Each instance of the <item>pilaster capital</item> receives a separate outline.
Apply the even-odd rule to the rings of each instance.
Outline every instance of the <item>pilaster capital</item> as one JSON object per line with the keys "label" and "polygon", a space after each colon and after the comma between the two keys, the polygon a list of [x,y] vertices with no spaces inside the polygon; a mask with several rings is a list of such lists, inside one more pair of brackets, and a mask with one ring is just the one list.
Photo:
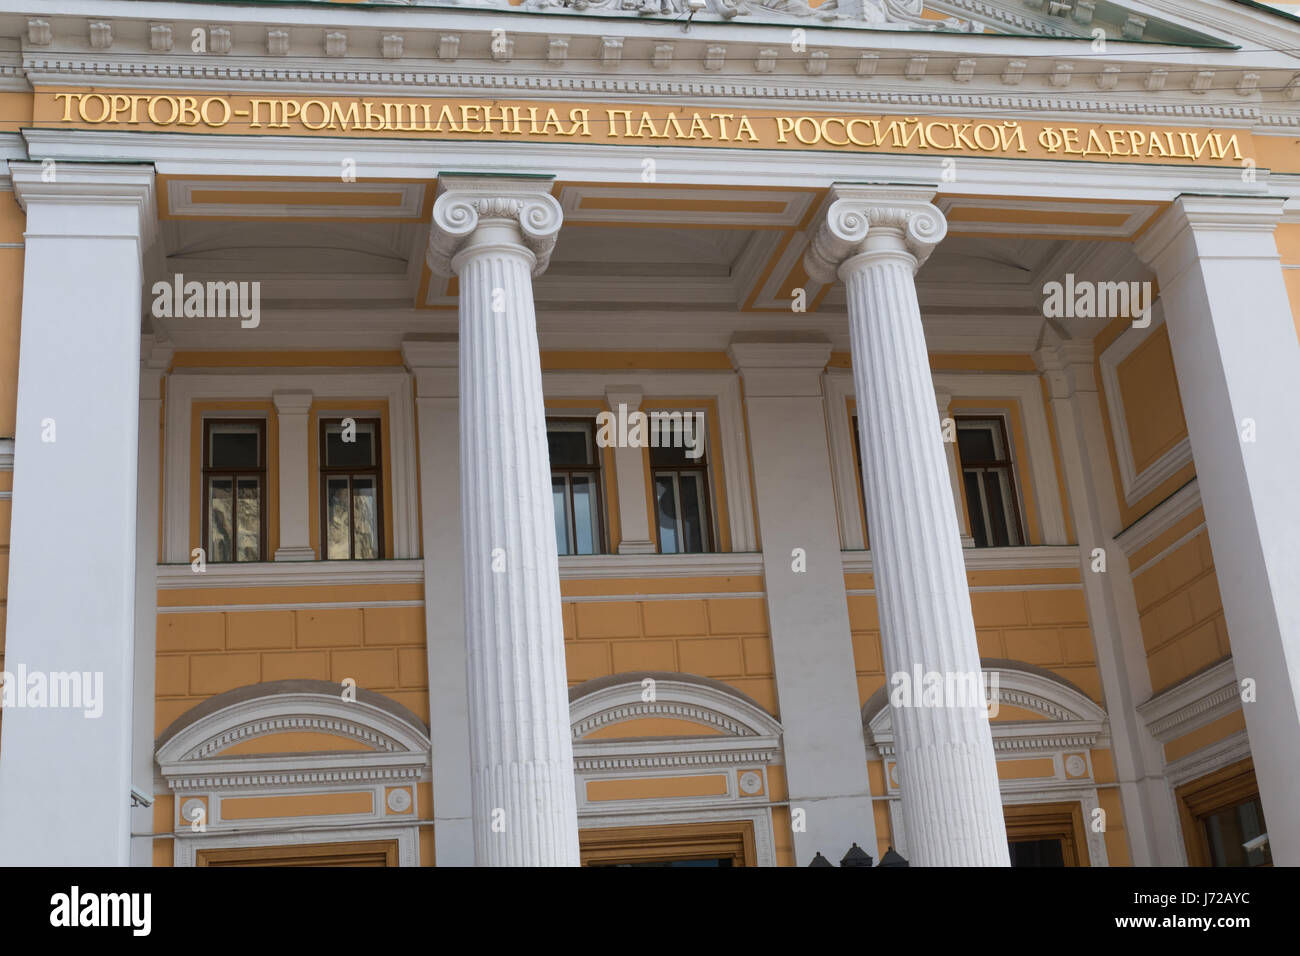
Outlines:
{"label": "pilaster capital", "polygon": [[610,385],[605,388],[605,397],[609,409],[616,411],[621,404],[630,412],[639,409],[644,397],[643,389],[636,385]]}
{"label": "pilaster capital", "polygon": [[415,380],[417,397],[421,399],[436,398],[456,398],[458,394],[458,376],[459,344],[457,338],[448,336],[406,338],[400,346],[405,364]]}
{"label": "pilaster capital", "polygon": [[[85,163],[59,160],[43,162],[11,161],[9,165],[16,200],[28,216],[28,234],[44,237],[82,237],[101,234],[114,238],[130,236],[138,239],[141,252],[154,243],[158,228],[156,201],[155,170],[151,164]],[[105,214],[89,222],[87,212],[93,208]],[[57,213],[68,210],[62,215],[35,216],[37,210]],[[121,216],[122,209],[130,215]]]}
{"label": "pilaster capital", "polygon": [[1065,339],[1053,333],[1044,336],[1039,348],[1033,353],[1036,365],[1047,381],[1051,399],[1067,399],[1079,392],[1097,392],[1097,387],[1094,366],[1094,345],[1090,339]]}
{"label": "pilaster capital", "polygon": [[169,341],[152,334],[143,334],[141,338],[141,369],[140,400],[161,400],[161,381],[171,363],[174,353],[174,346]]}
{"label": "pilaster capital", "polygon": [[727,350],[733,366],[744,378],[746,397],[772,397],[819,396],[821,392],[821,377],[831,356],[831,343],[820,336],[798,335],[742,334],[734,337]]}
{"label": "pilaster capital", "polygon": [[313,400],[312,392],[305,390],[293,390],[291,391],[275,391],[272,396],[278,415],[282,416],[295,415],[307,415],[310,410]]}
{"label": "pilaster capital", "polygon": [[532,273],[535,277],[545,271],[563,220],[561,205],[551,194],[551,178],[495,176],[466,176],[444,173],[439,179],[439,194],[433,208],[432,224],[426,261],[435,274],[447,276],[458,272],[458,257],[476,243],[472,241],[482,227],[497,226],[496,235],[482,245],[509,246],[534,258]]}
{"label": "pilaster capital", "polygon": [[947,232],[946,219],[933,202],[934,188],[878,185],[834,184],[820,219],[815,226],[803,265],[811,277],[820,282],[834,282],[845,262],[863,255],[866,263],[878,257],[903,255],[911,258],[913,271],[920,267]]}
{"label": "pilaster capital", "polygon": [[1274,232],[1284,215],[1286,199],[1274,196],[1208,196],[1187,194],[1179,197],[1132,246],[1137,258],[1155,270],[1163,286],[1167,285],[1169,277],[1178,275],[1196,259],[1228,256],[1235,259],[1278,257]]}

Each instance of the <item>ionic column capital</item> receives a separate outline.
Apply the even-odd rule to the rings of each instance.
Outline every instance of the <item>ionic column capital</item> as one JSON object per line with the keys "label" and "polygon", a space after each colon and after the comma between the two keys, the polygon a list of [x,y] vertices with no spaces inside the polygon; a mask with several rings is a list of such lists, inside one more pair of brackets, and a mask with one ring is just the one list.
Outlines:
{"label": "ionic column capital", "polygon": [[830,199],[815,229],[803,262],[806,270],[815,281],[830,283],[840,276],[842,267],[851,260],[864,265],[879,258],[904,256],[910,259],[913,271],[919,268],[947,233],[945,217],[932,202],[936,190],[926,187],[837,184],[832,186]]}
{"label": "ionic column capital", "polygon": [[463,254],[490,248],[513,251],[531,257],[534,277],[545,271],[563,219],[560,203],[550,194],[551,180],[484,176],[444,176],[439,179],[439,195],[433,207],[432,224],[426,261],[433,272],[443,276],[458,274]]}

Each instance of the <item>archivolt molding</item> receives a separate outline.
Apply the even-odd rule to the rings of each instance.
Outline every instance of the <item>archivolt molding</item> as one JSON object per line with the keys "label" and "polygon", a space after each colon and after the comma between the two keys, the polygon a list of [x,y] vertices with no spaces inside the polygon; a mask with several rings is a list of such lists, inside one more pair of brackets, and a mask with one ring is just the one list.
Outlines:
{"label": "archivolt molding", "polygon": [[[781,724],[751,698],[721,682],[686,674],[666,672],[632,672],[594,680],[570,689],[570,701],[579,817],[583,826],[615,825],[612,821],[645,817],[654,822],[693,822],[716,818],[717,814],[753,816],[759,841],[771,841],[769,766],[782,763]],[[702,733],[698,736],[585,739],[592,732],[627,720],[661,717],[698,723]],[[655,777],[708,779],[711,789],[699,796],[652,796]],[[614,781],[627,781],[634,789],[618,799],[601,796],[599,789]],[[642,700],[643,692],[652,687],[655,700]],[[647,796],[635,796],[636,787],[643,787]]]}
{"label": "archivolt molding", "polygon": [[[635,672],[587,682],[570,689],[570,708],[573,737],[576,743],[593,731],[623,721],[646,717],[665,717],[692,721],[732,737],[778,737],[781,732],[779,723],[753,700],[725,684],[705,678],[670,672]],[[653,681],[654,700],[642,700],[647,680]]]}
{"label": "archivolt molding", "polygon": [[[1056,753],[1069,749],[1091,749],[1109,742],[1106,712],[1078,688],[1048,671],[1018,662],[990,659],[981,662],[984,673],[998,675],[998,702],[1044,715],[1045,720],[1037,721],[991,723],[995,753],[1001,754]],[[870,758],[893,758],[895,748],[888,684],[869,699],[862,709]]]}
{"label": "archivolt molding", "polygon": [[[170,790],[309,785],[421,778],[426,772],[431,754],[428,731],[414,714],[390,700],[367,690],[356,690],[356,701],[344,700],[341,685],[320,681],[278,681],[238,689],[205,701],[170,726],[158,739],[155,758]],[[344,741],[365,743],[370,749],[329,752],[222,756],[222,752],[234,745],[265,736],[289,732],[314,732],[338,736]]]}

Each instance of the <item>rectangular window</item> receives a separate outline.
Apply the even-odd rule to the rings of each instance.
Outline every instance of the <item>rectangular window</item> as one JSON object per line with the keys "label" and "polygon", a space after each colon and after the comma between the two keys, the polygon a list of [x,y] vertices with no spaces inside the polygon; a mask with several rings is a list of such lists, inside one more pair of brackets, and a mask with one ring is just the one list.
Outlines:
{"label": "rectangular window", "polygon": [[383,557],[382,529],[383,525],[380,434],[380,421],[347,418],[321,422],[320,451],[322,531],[321,538],[322,557],[327,560],[378,559]]}
{"label": "rectangular window", "polygon": [[594,438],[593,422],[585,420],[553,419],[546,424],[551,470],[553,507],[558,554],[563,555],[587,555],[604,553],[603,518],[600,489],[600,458]]}
{"label": "rectangular window", "polygon": [[650,459],[653,481],[659,553],[706,553],[712,550],[712,523],[709,494],[707,443],[702,432],[693,436],[701,453],[695,458],[690,457],[680,426],[661,428],[658,447],[650,447]]}
{"label": "rectangular window", "polygon": [[1018,546],[1024,544],[1014,474],[1005,424],[1003,418],[963,418],[956,418],[958,448],[970,522],[971,534],[977,547],[995,547]]}
{"label": "rectangular window", "polygon": [[265,549],[265,513],[266,461],[264,421],[259,420],[205,420],[202,472],[204,511],[202,527],[202,543],[207,561],[218,563],[263,561]]}
{"label": "rectangular window", "polygon": [[1272,866],[1271,848],[1268,842],[1267,829],[1251,760],[1247,759],[1180,787],[1176,791],[1189,865],[1219,867]]}

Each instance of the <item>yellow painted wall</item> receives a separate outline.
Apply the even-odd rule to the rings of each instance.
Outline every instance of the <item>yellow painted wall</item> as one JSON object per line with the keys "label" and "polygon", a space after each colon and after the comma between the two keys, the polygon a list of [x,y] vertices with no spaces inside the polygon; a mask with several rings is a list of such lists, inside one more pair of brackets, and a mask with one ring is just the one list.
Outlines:
{"label": "yellow painted wall", "polygon": [[[397,701],[427,721],[429,717],[423,607],[349,607],[345,605],[329,609],[275,610],[247,609],[184,611],[161,607],[157,618],[156,733],[206,698],[242,686],[275,680],[308,679],[339,681],[351,676],[360,688],[375,691]],[[254,589],[253,598],[272,604],[287,596],[293,604],[340,600],[336,589],[316,588]],[[216,604],[221,592],[209,590],[159,592],[160,603],[174,606],[179,599],[198,606]],[[392,600],[381,595],[400,593],[409,600],[422,597],[421,584],[355,590],[374,593],[370,600]]]}
{"label": "yellow painted wall", "polygon": [[[1136,467],[1140,468],[1187,434],[1177,386],[1177,378],[1166,329],[1154,333],[1117,368],[1126,427],[1130,431],[1131,447]],[[1191,463],[1182,467],[1155,489],[1130,506],[1125,501],[1116,450],[1116,441],[1109,415],[1104,413],[1103,418],[1121,527],[1128,527],[1196,476]],[[1094,369],[1103,413],[1106,408],[1106,387],[1101,375],[1100,356],[1131,324],[1131,319],[1119,318],[1096,336]]]}
{"label": "yellow painted wall", "polygon": [[[1134,577],[1134,586],[1153,691],[1160,692],[1230,655],[1230,646],[1208,534],[1203,527],[1204,513],[1199,509],[1135,554],[1131,559],[1133,567],[1142,571]],[[1172,547],[1168,554],[1158,557]]]}
{"label": "yellow painted wall", "polygon": [[[568,674],[570,685],[611,674],[638,671],[663,671],[687,673],[717,679],[750,696],[773,715],[777,715],[777,699],[765,598],[744,592],[745,596],[696,598],[684,597],[665,600],[565,600],[563,606]],[[596,585],[618,584],[627,594],[644,594],[647,586],[668,584],[674,592],[688,592],[692,580],[712,592],[730,590],[737,581],[758,592],[757,579],[667,579],[657,582],[562,582],[565,599]]]}
{"label": "yellow painted wall", "polygon": [[1290,299],[1294,323],[1300,337],[1300,224],[1285,224],[1277,227],[1275,237],[1283,268],[1283,276]]}
{"label": "yellow painted wall", "polygon": [[[1043,667],[1074,683],[1099,704],[1102,698],[1088,618],[1077,569],[1042,569],[1038,570],[971,572],[968,576],[972,587],[1014,587],[1018,585],[1044,585],[1054,589],[973,591],[971,597],[981,657],[1021,661]],[[855,593],[847,597],[861,705],[886,684],[875,595]],[[846,586],[852,591],[870,590],[873,586],[870,574],[847,574]]]}

